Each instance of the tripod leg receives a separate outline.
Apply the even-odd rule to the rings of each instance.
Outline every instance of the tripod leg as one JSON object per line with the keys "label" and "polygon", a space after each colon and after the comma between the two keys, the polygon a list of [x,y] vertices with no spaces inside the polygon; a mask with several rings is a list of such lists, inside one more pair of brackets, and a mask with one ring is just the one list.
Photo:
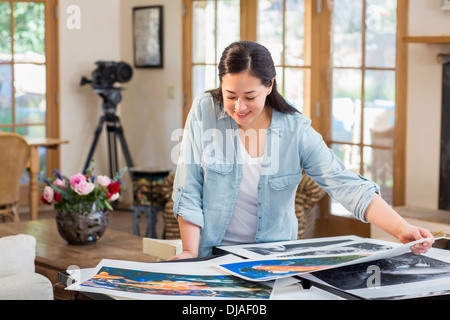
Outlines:
{"label": "tripod leg", "polygon": [[123,129],[118,118],[117,119],[117,123],[116,132],[120,140],[121,145],[128,168],[133,168],[134,166],[134,164],[126,141],[124,136]]}
{"label": "tripod leg", "polygon": [[84,167],[82,172],[85,173],[88,168],[93,156],[98,140],[99,137],[101,133],[105,120],[105,116],[102,116],[99,121],[97,128],[94,135],[94,139],[91,145],[91,147]]}
{"label": "tripod leg", "polygon": [[117,135],[117,129],[115,123],[108,123],[107,125],[108,137],[108,143],[110,171],[110,177],[113,177],[115,173],[119,171],[118,167],[117,150],[117,145],[116,141]]}

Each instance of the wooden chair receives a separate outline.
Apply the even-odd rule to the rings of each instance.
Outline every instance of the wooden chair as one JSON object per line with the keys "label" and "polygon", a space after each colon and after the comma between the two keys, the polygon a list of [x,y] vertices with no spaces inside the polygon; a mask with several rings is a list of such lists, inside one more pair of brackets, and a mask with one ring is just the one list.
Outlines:
{"label": "wooden chair", "polygon": [[26,167],[29,156],[29,147],[24,138],[17,134],[11,133],[0,132],[0,212],[0,216],[11,218],[14,221],[19,222],[18,207],[18,203],[20,196],[20,183],[21,177]]}

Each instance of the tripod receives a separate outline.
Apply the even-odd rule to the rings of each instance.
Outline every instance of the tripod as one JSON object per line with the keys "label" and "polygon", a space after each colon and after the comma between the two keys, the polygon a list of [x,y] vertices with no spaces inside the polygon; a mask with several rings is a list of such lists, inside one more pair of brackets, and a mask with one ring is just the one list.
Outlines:
{"label": "tripod", "polygon": [[97,92],[103,99],[103,106],[104,115],[100,117],[99,123],[95,132],[94,137],[83,171],[84,172],[88,169],[104,124],[106,122],[108,146],[110,177],[113,178],[115,173],[119,171],[117,155],[117,137],[119,139],[121,146],[128,168],[134,167],[132,159],[127,145],[119,118],[115,113],[117,105],[122,99],[120,92],[121,88],[109,88],[107,89],[98,89],[93,91]]}

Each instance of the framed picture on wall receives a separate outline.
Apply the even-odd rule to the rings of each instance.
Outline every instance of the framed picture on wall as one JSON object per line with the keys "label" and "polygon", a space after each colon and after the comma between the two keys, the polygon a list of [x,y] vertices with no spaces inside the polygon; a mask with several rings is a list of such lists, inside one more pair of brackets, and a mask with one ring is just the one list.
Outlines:
{"label": "framed picture on wall", "polygon": [[450,10],[450,0],[440,0],[442,1],[441,5],[441,9],[444,10]]}
{"label": "framed picture on wall", "polygon": [[163,6],[147,6],[145,7],[133,7],[133,28],[134,50],[134,66],[137,68],[163,68]]}

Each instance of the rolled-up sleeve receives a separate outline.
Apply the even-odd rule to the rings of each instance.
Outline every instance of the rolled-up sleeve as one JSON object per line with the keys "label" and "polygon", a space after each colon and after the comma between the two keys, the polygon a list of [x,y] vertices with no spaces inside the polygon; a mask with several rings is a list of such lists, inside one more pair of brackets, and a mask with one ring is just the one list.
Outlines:
{"label": "rolled-up sleeve", "polygon": [[202,120],[200,103],[200,99],[196,98],[193,103],[192,107],[187,119],[181,142],[180,152],[176,170],[172,196],[174,203],[173,209],[175,217],[181,216],[186,221],[203,228],[204,224],[202,201],[203,179],[203,170],[201,166],[202,142]]}
{"label": "rolled-up sleeve", "polygon": [[321,135],[314,130],[309,123],[302,128],[301,139],[303,147],[301,151],[302,166],[307,174],[335,200],[342,205],[358,219],[367,223],[365,217],[365,213],[374,196],[375,193],[380,194],[380,187],[375,183],[347,169],[344,164],[324,142]]}

